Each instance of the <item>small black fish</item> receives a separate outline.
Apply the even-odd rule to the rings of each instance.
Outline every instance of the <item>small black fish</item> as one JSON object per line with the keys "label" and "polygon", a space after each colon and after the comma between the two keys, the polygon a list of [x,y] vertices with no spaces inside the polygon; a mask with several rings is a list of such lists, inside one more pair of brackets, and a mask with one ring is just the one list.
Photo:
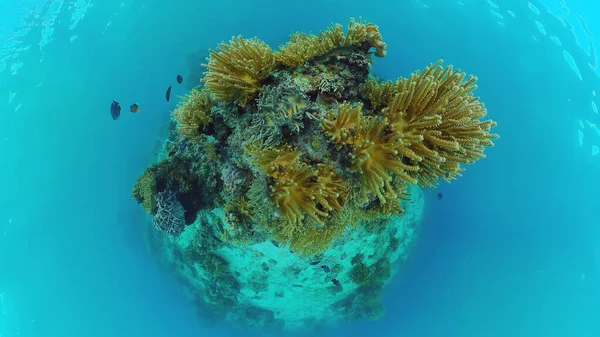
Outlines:
{"label": "small black fish", "polygon": [[450,178],[448,177],[450,176],[448,172],[446,172],[445,175],[446,178]]}
{"label": "small black fish", "polygon": [[183,80],[183,77],[181,75],[177,75],[176,79],[178,84],[181,84]]}
{"label": "small black fish", "polygon": [[117,120],[119,118],[121,110],[119,103],[113,100],[111,104],[111,110],[110,110],[113,120]]}
{"label": "small black fish", "polygon": [[341,287],[341,282],[335,278],[333,278],[332,281],[333,284],[338,287]]}
{"label": "small black fish", "polygon": [[329,273],[330,271],[330,270],[329,266],[326,265],[322,265],[321,267],[324,271],[325,273]]}
{"label": "small black fish", "polygon": [[442,193],[438,193],[437,196],[437,200],[441,200],[443,198],[443,194]]}
{"label": "small black fish", "polygon": [[179,146],[179,150],[182,151],[186,149],[187,145],[187,143],[181,143]]}
{"label": "small black fish", "polygon": [[171,157],[176,154],[177,151],[173,150],[175,151],[170,151],[168,154],[169,157]]}
{"label": "small black fish", "polygon": [[274,240],[271,240],[271,242],[274,246],[279,248],[280,247],[278,242]]}
{"label": "small black fish", "polygon": [[165,95],[167,102],[171,99],[170,98],[172,86],[169,86],[166,92],[166,95]]}
{"label": "small black fish", "polygon": [[320,260],[318,260],[310,262],[310,265],[318,265],[320,262]]}

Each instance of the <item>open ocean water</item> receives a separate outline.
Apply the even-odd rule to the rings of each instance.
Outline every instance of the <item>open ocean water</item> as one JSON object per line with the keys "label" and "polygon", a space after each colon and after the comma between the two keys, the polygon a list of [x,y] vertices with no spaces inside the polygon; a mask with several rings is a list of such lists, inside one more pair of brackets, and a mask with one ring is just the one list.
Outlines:
{"label": "open ocean water", "polygon": [[[148,218],[130,196],[132,184],[154,158],[177,100],[164,101],[164,90],[178,73],[189,79],[200,76],[206,51],[234,35],[258,36],[273,47],[283,44],[291,31],[318,31],[333,22],[346,23],[349,17],[362,17],[378,25],[388,46],[388,56],[376,60],[373,70],[378,77],[394,79],[441,59],[479,77],[477,93],[488,108],[488,117],[498,122],[496,147],[485,150],[488,157],[471,166],[459,180],[427,192],[426,214],[418,244],[408,262],[384,293],[385,315],[381,320],[344,323],[323,332],[329,336],[494,337],[507,336],[600,337],[600,79],[595,39],[600,37],[600,4],[581,0],[548,1],[504,0],[309,1],[227,0],[219,1],[79,0],[1,0],[0,5],[0,337],[245,336],[252,334],[221,325],[206,331],[198,325],[194,310],[172,278],[160,271],[141,237],[141,226]],[[120,120],[112,121],[107,108],[112,100],[122,101],[124,108]],[[130,103],[140,102],[141,112],[134,115],[125,110]],[[173,96],[182,95],[190,88],[174,87]]]}

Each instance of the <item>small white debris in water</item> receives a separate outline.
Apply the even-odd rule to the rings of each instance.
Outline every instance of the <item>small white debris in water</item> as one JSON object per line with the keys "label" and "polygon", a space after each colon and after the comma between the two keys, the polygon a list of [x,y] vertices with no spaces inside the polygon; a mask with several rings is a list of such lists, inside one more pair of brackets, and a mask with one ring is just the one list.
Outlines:
{"label": "small white debris in water", "polygon": [[582,146],[583,144],[583,139],[584,135],[582,131],[580,130],[578,130],[578,137],[579,145]]}
{"label": "small white debris in water", "polygon": [[595,156],[599,154],[600,153],[600,149],[597,145],[593,145],[595,146],[592,146],[592,156]]}
{"label": "small white debris in water", "polygon": [[578,121],[580,128],[582,128],[583,130],[584,126],[583,121],[581,120]]}

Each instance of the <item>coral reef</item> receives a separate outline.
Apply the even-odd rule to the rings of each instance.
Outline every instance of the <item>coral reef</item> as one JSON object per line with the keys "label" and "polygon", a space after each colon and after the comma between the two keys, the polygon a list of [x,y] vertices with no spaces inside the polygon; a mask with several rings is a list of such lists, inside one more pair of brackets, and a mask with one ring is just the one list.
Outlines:
{"label": "coral reef", "polygon": [[[379,81],[370,75],[372,56],[385,57],[386,45],[377,25],[352,18],[346,29],[336,24],[317,34],[292,33],[289,41],[274,51],[262,40],[236,37],[210,51],[203,79],[204,87],[192,89],[173,112],[174,123],[156,164],[149,166],[135,184],[131,195],[153,218],[157,234],[151,234],[153,250],[167,252],[167,260],[194,299],[199,314],[208,326],[223,317],[251,327],[280,329],[307,324],[320,327],[339,319],[379,318],[385,311],[380,301],[381,290],[406,258],[414,242],[423,207],[422,187],[436,187],[440,180],[450,182],[464,173],[464,166],[485,157],[484,149],[493,145],[495,122],[481,120],[488,112],[474,94],[476,79],[439,61],[396,81]],[[288,309],[291,298],[304,298]]]}
{"label": "coral reef", "polygon": [[157,211],[153,218],[153,223],[154,227],[168,235],[172,235],[177,236],[181,234],[185,228],[184,208],[177,199],[175,194],[171,190],[166,190],[156,195]]}
{"label": "coral reef", "polygon": [[271,71],[275,68],[275,58],[269,46],[265,43],[255,38],[251,39],[245,39],[240,36],[232,38],[228,44],[223,43],[218,47],[216,51],[211,50],[205,66],[209,70],[204,75],[203,81],[208,89],[219,99],[224,100],[233,100],[243,105],[247,104],[257,93],[260,90],[261,82],[271,75]]}
{"label": "coral reef", "polygon": [[202,133],[212,120],[211,108],[213,104],[210,94],[207,90],[201,90],[194,88],[183,99],[173,113],[174,120],[177,122],[177,128],[181,135],[197,141],[200,140]]}

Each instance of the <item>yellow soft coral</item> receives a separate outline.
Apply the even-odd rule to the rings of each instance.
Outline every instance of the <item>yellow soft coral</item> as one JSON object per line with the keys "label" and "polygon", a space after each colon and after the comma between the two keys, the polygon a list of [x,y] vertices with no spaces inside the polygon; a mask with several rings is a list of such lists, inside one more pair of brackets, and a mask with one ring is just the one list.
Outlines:
{"label": "yellow soft coral", "polygon": [[[332,233],[340,233],[331,227],[334,222],[335,215],[343,208],[348,194],[348,187],[337,174],[332,166],[325,164],[320,164],[313,166],[302,163],[299,159],[300,152],[288,146],[270,147],[261,148],[254,144],[247,147],[246,152],[254,157],[258,167],[271,178],[269,185],[270,197],[279,212],[281,220],[279,224],[268,224],[277,240],[290,246],[293,250],[306,254],[325,249],[324,246],[331,243],[335,237]],[[322,235],[329,234],[316,241],[307,238],[318,232]]]}
{"label": "yellow soft coral", "polygon": [[372,78],[363,83],[360,87],[360,92],[363,97],[370,103],[370,108],[374,110],[379,110],[383,108],[389,104],[391,100],[397,92],[393,81],[387,81],[378,83],[376,79]]}
{"label": "yellow soft coral", "polygon": [[302,164],[296,164],[289,167],[276,179],[274,184],[270,188],[272,194],[272,198],[275,202],[285,223],[284,233],[285,231],[295,232],[301,228],[305,217],[308,216],[319,225],[323,225],[323,218],[327,217],[328,213],[318,208],[314,198],[318,191],[319,187],[317,183],[318,171],[311,168],[310,166]]}
{"label": "yellow soft coral", "polygon": [[331,142],[339,147],[345,145],[350,146],[351,171],[356,172],[360,174],[362,194],[364,199],[368,199],[371,194],[377,196],[380,202],[384,205],[387,201],[398,197],[390,183],[394,174],[412,183],[416,183],[416,179],[412,178],[406,171],[418,171],[418,166],[404,164],[402,160],[403,152],[399,152],[393,137],[389,136],[389,124],[387,119],[374,116],[362,116],[362,103],[358,103],[353,106],[346,102],[340,105],[336,111],[331,109],[321,123],[321,129],[328,135]]}
{"label": "yellow soft coral", "polygon": [[386,48],[387,44],[382,41],[382,37],[377,26],[370,23],[366,25],[367,36],[370,46],[376,49],[375,56],[380,57],[384,57],[387,53]]}
{"label": "yellow soft coral", "polygon": [[387,119],[379,117],[370,116],[364,117],[358,130],[352,146],[353,150],[350,154],[352,165],[352,171],[360,173],[361,184],[364,198],[367,199],[369,194],[373,194],[378,197],[380,203],[385,204],[388,199],[397,197],[391,184],[393,177],[393,173],[409,182],[416,183],[416,180],[406,172],[417,171],[418,167],[403,163],[401,155],[397,150],[395,144],[392,140],[383,130],[389,125]]}
{"label": "yellow soft coral", "polygon": [[245,105],[258,94],[261,88],[261,82],[267,78],[275,68],[275,60],[271,48],[265,43],[256,38],[250,39],[245,39],[240,36],[232,38],[228,44],[222,43],[218,46],[217,51],[210,50],[210,55],[207,59],[208,63],[203,65],[209,70],[204,75],[203,81],[208,89],[219,99],[224,100],[233,100],[240,104]]}
{"label": "yellow soft coral", "polygon": [[321,121],[321,129],[328,135],[330,140],[337,145],[347,144],[351,141],[351,137],[354,131],[360,125],[361,117],[362,103],[358,103],[354,107],[350,104],[344,101],[337,109],[337,114],[335,109],[329,110],[326,118]]}
{"label": "yellow soft coral", "polygon": [[298,163],[299,158],[301,154],[300,152],[287,145],[267,147],[262,147],[257,142],[248,144],[245,148],[246,155],[247,154],[254,157],[256,163],[260,168],[264,172],[270,177],[277,178],[288,168]]}
{"label": "yellow soft coral", "polygon": [[331,166],[322,164],[314,167],[302,164],[296,164],[287,169],[285,174],[279,177],[271,187],[272,197],[281,213],[281,222],[274,232],[276,238],[283,243],[288,244],[292,250],[302,254],[310,254],[322,251],[328,248],[334,240],[342,233],[344,226],[337,215],[343,207],[347,197],[347,187]]}
{"label": "yellow soft coral", "polygon": [[484,147],[494,145],[492,140],[499,137],[489,131],[497,124],[492,121],[478,121],[488,113],[482,103],[472,93],[476,88],[476,77],[471,76],[464,82],[465,73],[453,70],[452,66],[441,68],[442,60],[424,68],[423,73],[415,72],[407,79],[399,79],[395,85],[396,94],[382,113],[390,122],[393,136],[400,152],[413,163],[419,166],[419,170],[412,173],[412,177],[418,179],[419,185],[432,187],[436,185],[439,178],[449,182],[465,170],[459,164],[470,164],[484,157]]}
{"label": "yellow soft coral", "polygon": [[211,108],[213,103],[209,91],[203,90],[193,89],[189,94],[185,96],[183,100],[173,112],[173,116],[177,123],[177,128],[180,134],[191,139],[196,140],[200,139],[202,129],[206,127],[212,120]]}
{"label": "yellow soft coral", "polygon": [[324,55],[332,51],[337,48],[341,48],[355,46],[360,46],[367,42],[372,47],[376,48],[375,56],[384,57],[386,44],[382,40],[378,27],[370,23],[367,23],[360,19],[358,21],[351,17],[348,25],[346,34],[344,34],[341,24],[335,24],[324,31],[321,31],[318,35],[301,33],[295,33],[290,36],[290,41],[284,45],[280,47],[279,51],[275,51],[275,57],[278,63],[288,67],[296,67],[318,56]]}

